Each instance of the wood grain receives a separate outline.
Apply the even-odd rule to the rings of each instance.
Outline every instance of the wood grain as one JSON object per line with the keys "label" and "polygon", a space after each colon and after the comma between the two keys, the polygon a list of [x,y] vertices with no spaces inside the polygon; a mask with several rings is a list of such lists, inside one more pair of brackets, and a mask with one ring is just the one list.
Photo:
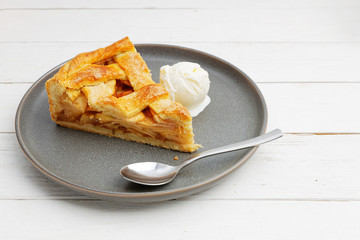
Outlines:
{"label": "wood grain", "polygon": [[[114,41],[127,34],[133,39],[140,39],[145,42],[156,42],[165,41],[169,42],[180,41],[200,42],[204,41],[217,42],[221,41],[234,42],[349,42],[360,41],[360,30],[355,23],[360,21],[360,16],[357,8],[350,7],[334,8],[259,8],[254,11],[241,7],[225,9],[169,9],[165,11],[157,9],[125,9],[103,10],[53,10],[49,11],[35,10],[3,10],[0,14],[0,21],[7,24],[0,24],[0,32],[7,33],[0,35],[0,42],[24,41]],[[124,24],[130,20],[132,24]]]}
{"label": "wood grain", "polygon": [[[87,239],[91,238],[108,239],[186,239],[351,239],[359,239],[360,233],[360,184],[359,177],[360,111],[360,72],[358,68],[360,52],[360,0],[308,0],[298,1],[276,0],[271,1],[261,0],[246,1],[238,0],[211,1],[207,0],[191,1],[142,0],[124,1],[67,0],[59,1],[33,0],[1,0],[0,5],[0,66],[0,178],[0,239]],[[127,205],[93,199],[73,192],[45,178],[31,164],[19,148],[14,132],[14,117],[19,101],[34,81],[51,68],[81,52],[103,46],[127,35],[136,43],[156,43],[173,44],[198,49],[218,56],[234,64],[247,73],[258,85],[265,97],[269,112],[269,129],[280,128],[288,133],[282,138],[262,146],[250,160],[214,187],[204,192],[183,199],[153,204]]]}
{"label": "wood grain", "polygon": [[353,133],[360,133],[360,111],[355,110],[360,108],[360,95],[356,93],[360,92],[360,84],[354,83],[341,84],[333,83],[321,84],[323,83],[312,83],[308,84],[304,83],[294,84],[258,84],[266,100],[269,114],[269,129],[276,128],[280,128],[286,132],[315,132],[319,133],[338,132],[344,133],[348,132]]}
{"label": "wood grain", "polygon": [[116,8],[124,9],[128,8],[145,9],[177,9],[181,8],[198,9],[233,9],[233,7],[254,9],[269,8],[320,8],[318,7],[327,8],[360,7],[360,3],[356,0],[344,0],[340,1],[334,0],[308,0],[298,1],[276,0],[269,1],[263,0],[244,1],[234,0],[223,0],[220,5],[218,1],[200,0],[195,1],[191,0],[174,1],[160,0],[154,0],[150,1],[142,0],[122,1],[114,0],[101,1],[91,0],[79,0],[75,1],[69,0],[64,0],[60,2],[56,1],[38,0],[27,1],[17,0],[3,0],[0,4],[0,9],[41,9],[45,10],[52,9],[106,9],[110,10]]}
{"label": "wood grain", "polygon": [[27,201],[1,201],[0,212],[7,215],[7,220],[2,223],[2,237],[6,239],[48,239],[51,233],[51,239],[75,238],[80,239],[98,238],[115,239],[124,238],[143,239],[145,235],[148,240],[167,239],[237,239],[241,238],[258,240],[269,239],[342,239],[353,240],[358,239],[360,232],[358,225],[360,218],[358,211],[360,207],[360,202],[315,202],[259,201],[172,201],[149,205],[124,206],[115,203],[99,201],[59,201],[47,200],[35,201],[29,200]]}

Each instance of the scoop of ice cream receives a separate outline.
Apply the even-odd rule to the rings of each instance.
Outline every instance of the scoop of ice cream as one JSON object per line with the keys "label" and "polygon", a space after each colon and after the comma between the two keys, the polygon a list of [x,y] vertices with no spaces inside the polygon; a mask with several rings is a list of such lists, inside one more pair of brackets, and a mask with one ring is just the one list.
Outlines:
{"label": "scoop of ice cream", "polygon": [[171,66],[167,65],[161,67],[160,72],[160,82],[168,91],[170,96],[173,101],[178,102],[188,109],[192,117],[197,116],[200,112],[204,110],[206,106],[210,103],[210,99],[208,95],[210,84],[208,72],[201,68],[199,64],[195,63],[187,62],[180,62]]}

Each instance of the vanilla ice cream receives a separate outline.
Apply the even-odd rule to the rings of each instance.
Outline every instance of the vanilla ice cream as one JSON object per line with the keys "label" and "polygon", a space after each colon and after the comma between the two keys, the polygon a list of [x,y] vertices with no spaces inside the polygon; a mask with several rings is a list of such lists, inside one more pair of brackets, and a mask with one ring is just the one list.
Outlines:
{"label": "vanilla ice cream", "polygon": [[166,65],[161,67],[160,72],[160,84],[164,86],[168,91],[170,96],[173,101],[178,102],[188,109],[192,117],[196,116],[205,109],[206,106],[210,103],[210,99],[208,95],[210,84],[208,72],[201,68],[199,64],[195,63],[187,62],[180,62],[172,66]]}

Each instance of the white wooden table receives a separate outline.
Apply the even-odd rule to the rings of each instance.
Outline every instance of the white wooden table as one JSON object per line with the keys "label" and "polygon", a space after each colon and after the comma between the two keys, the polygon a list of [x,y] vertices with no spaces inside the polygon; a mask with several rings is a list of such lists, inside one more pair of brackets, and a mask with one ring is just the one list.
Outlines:
{"label": "white wooden table", "polygon": [[[50,1],[1,0],[0,5],[0,202],[0,239],[144,239],[360,239],[360,0],[316,0],[288,1],[284,0],[210,1],[183,0],[175,2],[163,0],[106,1],[74,0]],[[208,52],[231,62],[247,73],[257,84],[265,96],[269,113],[268,129],[281,128],[285,133],[285,137],[261,147],[247,163],[210,190],[178,200],[151,204],[126,205],[94,199],[73,192],[47,179],[32,166],[20,149],[14,133],[14,118],[18,103],[25,92],[44,72],[82,51],[89,51],[115,41],[127,35],[136,43],[160,43],[180,45]]]}

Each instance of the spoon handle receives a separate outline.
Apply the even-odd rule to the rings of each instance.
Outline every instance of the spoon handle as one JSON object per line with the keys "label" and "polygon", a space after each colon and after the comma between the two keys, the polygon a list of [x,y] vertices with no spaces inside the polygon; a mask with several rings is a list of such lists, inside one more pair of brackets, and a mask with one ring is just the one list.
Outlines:
{"label": "spoon handle", "polygon": [[205,151],[195,155],[191,157],[178,166],[180,168],[179,169],[195,161],[205,157],[219,154],[238,150],[251,147],[257,146],[264,143],[274,140],[282,136],[283,134],[281,130],[280,129],[276,129],[272,131],[263,135],[250,139],[240,142],[220,147]]}

